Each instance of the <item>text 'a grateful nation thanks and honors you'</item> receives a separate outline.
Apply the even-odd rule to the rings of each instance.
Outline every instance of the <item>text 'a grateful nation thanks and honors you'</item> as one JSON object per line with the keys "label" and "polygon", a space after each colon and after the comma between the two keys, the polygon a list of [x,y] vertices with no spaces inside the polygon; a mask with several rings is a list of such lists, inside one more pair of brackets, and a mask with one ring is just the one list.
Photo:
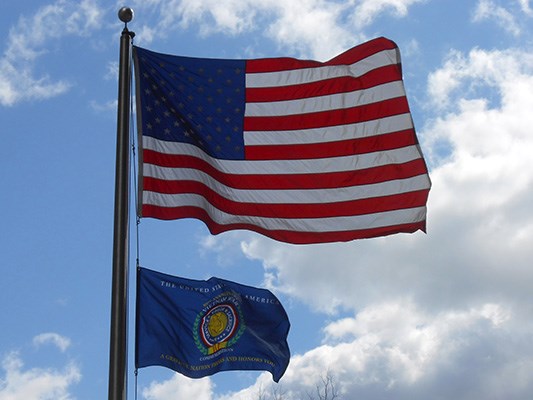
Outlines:
{"label": "text 'a grateful nation thanks and honors you'", "polygon": [[286,370],[290,357],[287,339],[290,326],[286,312],[276,297],[268,290],[239,284],[218,278],[214,278],[204,281],[181,278],[138,267],[137,284],[136,349],[136,368],[154,365],[165,366],[192,378],[198,378],[227,370],[270,370],[276,383]]}

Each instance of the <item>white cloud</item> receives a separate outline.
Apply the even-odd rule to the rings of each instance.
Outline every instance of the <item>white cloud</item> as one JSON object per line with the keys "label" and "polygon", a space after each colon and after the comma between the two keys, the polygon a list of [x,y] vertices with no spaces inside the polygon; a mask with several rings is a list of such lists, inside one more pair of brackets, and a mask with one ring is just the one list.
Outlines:
{"label": "white cloud", "polygon": [[332,319],[340,309],[353,313],[355,317],[339,319],[326,326],[323,345],[302,355],[295,355],[282,382],[285,388],[301,393],[326,367],[334,371],[348,398],[428,399],[439,393],[444,398],[504,398],[527,399],[532,390],[533,350],[527,338],[533,336],[532,313],[530,302],[533,250],[530,244],[533,233],[533,170],[530,165],[533,152],[533,58],[529,52],[520,50],[491,51],[475,49],[466,54],[455,51],[428,78],[428,94],[433,103],[432,116],[419,133],[425,153],[429,156],[433,186],[429,199],[428,234],[399,235],[350,243],[308,246],[291,246],[250,234],[242,244],[243,253],[263,263],[266,281],[275,289],[301,301],[315,310],[329,313]]}
{"label": "white cloud", "polygon": [[395,17],[405,17],[408,13],[409,7],[417,3],[422,3],[427,0],[368,0],[356,1],[352,0],[350,3],[355,4],[353,15],[353,20],[358,27],[362,28],[371,24],[375,18],[384,13],[390,10]]}
{"label": "white cloud", "polygon": [[[512,12],[505,8],[497,5],[491,0],[479,0],[473,16],[473,21],[478,22],[488,20],[494,20],[498,26],[514,36],[520,36],[522,31],[516,17]],[[532,13],[527,0],[525,1],[520,1],[521,11],[528,14]]]}
{"label": "white cloud", "polygon": [[[428,112],[431,116],[419,133],[424,151],[430,161],[433,186],[429,202],[428,234],[399,235],[350,243],[309,246],[293,246],[275,242],[255,234],[223,235],[204,243],[205,251],[227,252],[228,242],[239,243],[245,256],[263,263],[266,284],[318,312],[327,312],[333,320],[340,310],[354,316],[334,320],[325,327],[323,345],[302,354],[294,355],[283,382],[287,399],[299,398],[314,386],[328,367],[335,375],[345,398],[429,399],[439,393],[444,399],[503,398],[527,399],[532,390],[533,352],[529,339],[533,333],[530,293],[533,226],[533,171],[529,165],[533,148],[533,58],[529,52],[521,50],[492,51],[474,49],[467,54],[454,50],[428,78]],[[321,42],[314,42],[310,32],[286,23],[294,19],[294,9],[300,7],[308,17],[325,25],[336,25],[326,43],[350,28],[338,23],[339,3],[304,0],[285,5],[273,0],[248,6],[252,21],[259,7],[269,18],[267,34],[273,34],[279,44],[292,47],[291,35],[299,41],[302,53],[325,54]],[[354,11],[360,27],[372,22],[380,13],[390,12],[399,17],[405,16],[416,1],[356,1],[345,3],[343,12]],[[228,33],[249,31],[254,27],[241,21],[239,11],[225,17],[211,15],[212,28]],[[491,1],[478,2],[478,21],[500,15],[513,23],[514,17]],[[254,385],[239,392],[222,395],[219,399],[251,399],[268,383],[271,375],[264,373]],[[187,15],[169,17],[186,24],[210,12],[202,2],[193,6]],[[520,1],[521,9],[528,13],[529,2]],[[214,398],[207,390],[201,399]],[[411,48],[416,54],[418,42],[412,42]]]}
{"label": "white cloud", "polygon": [[[463,310],[451,310],[435,314],[425,312],[410,302],[401,301],[389,303],[378,303],[361,310],[356,317],[343,319],[325,327],[326,343],[318,348],[293,358],[288,371],[282,382],[285,388],[290,388],[296,393],[305,393],[306,388],[313,387],[327,368],[335,378],[345,398],[371,398],[422,399],[435,398],[435,392],[443,398],[468,399],[475,393],[475,398],[526,398],[533,385],[526,378],[531,375],[528,370],[533,364],[533,353],[531,349],[520,351],[528,334],[518,329],[513,333],[508,330],[519,326],[520,321],[511,321],[507,310],[496,304],[487,304],[480,307]],[[506,383],[513,374],[519,377],[510,388]],[[515,352],[521,353],[520,360],[509,356]],[[467,376],[469,390],[462,387]]]}
{"label": "white cloud", "polygon": [[403,53],[408,57],[419,56],[420,54],[420,47],[419,42],[415,39],[411,39],[406,45],[404,50]]}
{"label": "white cloud", "polygon": [[52,40],[56,40],[67,35],[86,35],[90,29],[95,29],[99,27],[102,13],[94,0],[84,0],[80,2],[65,0],[57,0],[56,2],[42,7],[31,17],[21,17],[16,25],[10,29],[3,55],[0,59],[0,105],[10,106],[19,102],[35,99],[44,99],[56,96],[65,92],[71,87],[70,83],[63,80],[54,80],[44,73],[37,77],[34,70],[36,60],[45,55],[47,44]]}
{"label": "white cloud", "polygon": [[18,353],[12,352],[5,357],[2,362],[2,367],[4,371],[4,375],[0,377],[0,400],[55,400],[59,399],[64,400],[70,400],[75,398],[68,391],[72,385],[80,381],[81,375],[78,367],[73,364],[69,364],[62,370],[35,368],[23,370],[23,363]]}
{"label": "white cloud", "polygon": [[239,242],[243,235],[243,233],[238,231],[231,231],[224,235],[218,236],[208,235],[200,238],[200,254],[205,257],[209,254],[216,254],[216,261],[218,266],[227,266],[235,263],[238,259],[243,257],[242,253],[240,250],[240,246],[232,246],[235,242]]}
{"label": "white cloud", "polygon": [[454,143],[458,151],[456,157],[466,152],[474,157],[481,156],[507,156],[510,150],[509,146],[516,146],[514,150],[519,152],[524,143],[529,144],[528,124],[532,122],[528,110],[532,101],[529,91],[533,83],[533,56],[527,52],[517,50],[489,51],[474,49],[467,56],[453,50],[442,68],[429,75],[428,89],[432,107],[439,107],[445,111],[452,111],[446,117],[435,120],[432,127],[423,133],[427,148],[432,148],[436,140],[447,138]]}
{"label": "white cloud", "polygon": [[107,112],[116,111],[118,107],[118,100],[114,99],[115,100],[110,100],[102,103],[95,101],[94,100],[90,102],[90,106],[94,111],[99,112]]}
{"label": "white cloud", "polygon": [[173,398],[180,399],[210,400],[213,394],[212,389],[212,384],[209,378],[205,378],[192,380],[176,373],[171,379],[163,382],[154,382],[142,390],[143,398],[147,400],[160,400]]}
{"label": "white cloud", "polygon": [[[199,23],[202,35],[207,35],[221,31],[231,35],[239,34],[252,28],[256,10],[252,7],[249,7],[250,3],[246,1],[230,0],[223,2],[215,0],[206,0],[198,2],[186,2],[182,1],[180,5],[180,13],[182,18],[182,22],[186,27],[192,23]],[[168,18],[164,22],[167,26],[172,23],[172,18],[170,14],[167,14]]]}
{"label": "white cloud", "polygon": [[43,333],[38,335],[33,338],[33,344],[38,347],[44,344],[52,344],[58,347],[61,352],[65,352],[70,346],[71,342],[69,338],[62,336],[56,333]]}
{"label": "white cloud", "polygon": [[287,2],[272,1],[272,11],[275,16],[267,30],[267,35],[276,42],[291,49],[291,51],[305,56],[324,61],[355,45],[362,36],[348,33],[348,27],[340,25],[339,19],[346,6],[335,2],[302,0]]}
{"label": "white cloud", "polygon": [[[280,244],[256,235],[242,247],[247,255],[263,262],[267,273],[279,289],[312,305],[315,309],[332,312],[339,308],[358,309],[376,301],[383,301],[407,294],[417,302],[441,308],[502,296],[511,301],[518,295],[527,297],[528,287],[522,283],[533,278],[533,273],[526,260],[533,258],[533,252],[528,242],[533,232],[533,218],[529,209],[533,196],[533,171],[530,167],[530,156],[533,152],[531,129],[533,123],[533,59],[528,53],[516,51],[490,52],[476,50],[465,56],[459,54],[431,76],[439,76],[441,72],[456,79],[456,83],[444,88],[440,96],[448,106],[445,113],[427,123],[420,135],[424,149],[434,166],[431,172],[433,187],[429,199],[428,234],[400,235],[351,243],[319,246],[292,246]],[[448,153],[440,155],[437,146],[440,141],[447,143]]]}
{"label": "white cloud", "polygon": [[117,82],[118,82],[119,72],[119,62],[117,61],[112,61],[107,63],[106,69],[107,71],[105,75],[104,74],[104,79],[109,80],[113,80]]}
{"label": "white cloud", "polygon": [[253,28],[255,12],[260,3],[254,6],[249,0],[238,1],[230,0],[223,2],[215,0],[202,0],[193,2],[180,0],[156,0],[144,1],[138,0],[133,2],[133,7],[147,13],[156,13],[159,22],[157,27],[141,27],[141,31],[149,34],[148,40],[152,40],[156,34],[165,35],[172,29],[181,28],[187,28],[195,24],[203,36],[221,32],[230,35],[234,35]]}
{"label": "white cloud", "polygon": [[215,0],[201,0],[193,2],[181,0],[152,0],[148,1],[136,0],[134,6],[144,13],[156,13],[160,22],[156,28],[143,26],[140,30],[147,33],[147,38],[139,37],[139,40],[149,42],[157,35],[168,35],[169,31],[179,28],[184,29],[193,26],[203,35],[223,34],[231,36],[247,33],[267,36],[280,46],[288,49],[300,57],[308,57],[320,60],[326,60],[366,38],[361,30],[369,24],[380,14],[391,12],[396,17],[405,17],[410,6],[426,0],[373,0],[342,2],[327,0],[266,0],[259,2],[252,0],[230,0],[223,2]]}
{"label": "white cloud", "polygon": [[527,14],[532,16],[533,12],[530,5],[530,0],[518,0],[519,3],[522,11]]}
{"label": "white cloud", "polygon": [[363,398],[368,399],[389,398],[410,400],[435,398],[435,393],[444,398],[469,400],[474,393],[476,398],[501,398],[526,399],[533,388],[530,371],[533,366],[533,349],[526,346],[533,326],[517,317],[508,309],[498,304],[486,304],[466,309],[453,309],[438,313],[427,312],[410,301],[375,303],[361,310],[355,317],[342,319],[328,324],[324,329],[325,336],[323,345],[299,355],[293,355],[288,370],[278,385],[273,384],[269,373],[261,374],[253,385],[237,392],[213,395],[209,380],[195,381],[177,375],[165,382],[152,385],[142,393],[147,400],[157,400],[179,395],[200,400],[246,400],[258,398],[273,399],[273,392],[282,393],[285,400],[300,400],[313,392],[327,374],[331,376],[342,398]]}
{"label": "white cloud", "polygon": [[21,70],[14,67],[7,59],[0,59],[0,105],[9,106],[24,100],[35,99],[44,99],[56,96],[65,92],[69,89],[71,85],[64,81],[60,81],[52,82],[49,77],[45,75],[39,78],[32,77],[32,72],[30,67]]}
{"label": "white cloud", "polygon": [[493,88],[497,91],[491,97],[500,97],[505,96],[504,90],[514,83],[528,75],[532,69],[533,58],[529,53],[517,50],[488,51],[479,49],[473,49],[466,55],[454,50],[450,51],[443,67],[429,75],[428,90],[432,106],[446,107],[451,104],[455,105],[459,99],[467,100],[471,98],[491,99],[478,93],[479,89]]}

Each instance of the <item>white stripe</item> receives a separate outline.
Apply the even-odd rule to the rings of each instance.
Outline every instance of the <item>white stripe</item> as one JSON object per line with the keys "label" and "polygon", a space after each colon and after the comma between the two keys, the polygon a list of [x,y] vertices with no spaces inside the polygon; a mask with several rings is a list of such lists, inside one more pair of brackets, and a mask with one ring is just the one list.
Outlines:
{"label": "white stripe", "polygon": [[246,73],[246,87],[251,88],[272,87],[294,85],[314,82],[327,79],[342,77],[358,77],[372,70],[385,66],[397,64],[399,61],[397,51],[394,49],[381,51],[351,65],[330,65],[318,67],[305,68],[294,70],[274,72],[258,73]]}
{"label": "white stripe", "polygon": [[287,131],[244,131],[244,140],[246,145],[273,145],[278,144],[282,145],[293,144],[322,143],[361,138],[380,135],[413,128],[412,119],[410,113],[405,113],[379,119],[352,124],[318,128]]}
{"label": "white stripe", "polygon": [[317,218],[305,218],[301,219],[291,218],[272,218],[252,216],[233,215],[224,212],[214,207],[204,197],[193,194],[184,194],[169,198],[165,195],[153,192],[143,192],[143,204],[154,205],[166,207],[180,207],[191,206],[205,209],[215,222],[222,225],[242,223],[255,225],[270,230],[283,230],[305,232],[330,232],[351,231],[359,229],[369,229],[407,223],[416,223],[426,219],[426,207],[421,207],[354,216],[348,216]]}
{"label": "white stripe", "polygon": [[393,164],[402,164],[422,157],[420,150],[416,145],[385,151],[365,154],[331,158],[288,160],[224,160],[212,158],[197,147],[190,144],[174,142],[168,142],[144,136],[143,141],[143,148],[167,154],[182,155],[189,155],[203,160],[220,171],[225,173],[239,175],[253,174],[266,175],[291,174],[306,174],[351,171]]}
{"label": "white stripe", "polygon": [[271,102],[266,102],[246,103],[245,112],[245,117],[265,117],[291,115],[295,115],[349,108],[375,103],[386,100],[405,96],[404,84],[400,81],[394,81],[366,89],[345,93],[341,93],[300,99]]}
{"label": "white stripe", "polygon": [[[356,200],[399,194],[420,190],[428,189],[430,185],[427,175],[421,175],[409,178],[356,186],[324,189],[236,189],[225,185],[204,172],[195,169],[181,168],[163,168],[145,164],[143,171],[144,177],[150,177],[170,181],[194,181],[203,183],[223,197],[237,202],[246,203],[287,204],[316,204]],[[169,198],[178,195],[168,194]],[[257,187],[262,186],[259,181]]]}

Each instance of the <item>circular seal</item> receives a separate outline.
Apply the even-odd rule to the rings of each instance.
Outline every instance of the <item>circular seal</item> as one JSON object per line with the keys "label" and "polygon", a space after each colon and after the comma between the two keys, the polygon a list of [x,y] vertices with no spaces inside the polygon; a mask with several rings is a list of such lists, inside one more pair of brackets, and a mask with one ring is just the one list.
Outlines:
{"label": "circular seal", "polygon": [[230,339],[235,333],[238,323],[238,317],[235,308],[230,304],[221,304],[214,307],[205,314],[201,321],[200,329],[203,342],[208,346],[212,346]]}
{"label": "circular seal", "polygon": [[225,293],[214,298],[205,305],[202,311],[197,315],[193,329],[195,344],[202,353],[206,355],[211,355],[224,348],[232,346],[240,337],[245,330],[245,326],[241,312],[239,299],[233,293]]}

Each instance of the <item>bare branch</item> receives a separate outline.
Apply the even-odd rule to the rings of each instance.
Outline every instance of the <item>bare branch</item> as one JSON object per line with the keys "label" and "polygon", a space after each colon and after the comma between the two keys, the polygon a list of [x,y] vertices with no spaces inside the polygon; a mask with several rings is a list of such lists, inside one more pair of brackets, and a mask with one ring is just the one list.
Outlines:
{"label": "bare branch", "polygon": [[308,393],[307,394],[309,400],[333,400],[339,398],[339,394],[338,390],[335,385],[334,377],[329,370],[325,376],[321,376],[321,383],[316,384],[316,399],[312,394]]}

